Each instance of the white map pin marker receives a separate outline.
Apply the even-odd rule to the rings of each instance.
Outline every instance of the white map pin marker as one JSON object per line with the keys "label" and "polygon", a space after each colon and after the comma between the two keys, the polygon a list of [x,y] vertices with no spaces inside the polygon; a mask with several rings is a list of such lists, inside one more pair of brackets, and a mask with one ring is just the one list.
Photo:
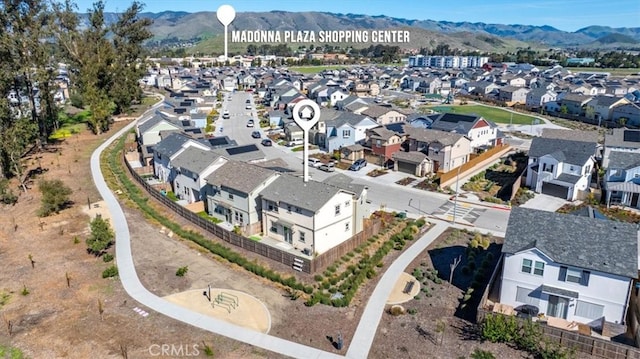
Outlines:
{"label": "white map pin marker", "polygon": [[293,118],[295,122],[303,131],[307,131],[311,129],[318,121],[320,117],[320,109],[319,105],[315,102],[309,99],[305,99],[300,101],[294,105],[293,110]]}
{"label": "white map pin marker", "polygon": [[228,58],[228,25],[235,19],[236,13],[234,8],[230,5],[221,5],[216,12],[217,17],[219,21],[224,27],[224,55],[226,61]]}
{"label": "white map pin marker", "polygon": [[309,99],[304,99],[295,104],[293,108],[293,118],[295,122],[303,131],[304,140],[303,149],[303,181],[308,183],[309,177],[308,151],[309,131],[319,120],[320,116],[320,108],[317,103]]}

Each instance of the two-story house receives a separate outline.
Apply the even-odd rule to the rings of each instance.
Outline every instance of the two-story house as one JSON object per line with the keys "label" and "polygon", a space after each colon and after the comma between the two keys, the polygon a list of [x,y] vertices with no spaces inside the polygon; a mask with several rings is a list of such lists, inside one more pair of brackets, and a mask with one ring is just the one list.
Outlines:
{"label": "two-story house", "polygon": [[562,139],[556,138],[534,137],[530,146],[528,167],[525,184],[537,193],[542,193],[572,201],[578,199],[579,195],[587,191],[591,182],[591,176],[594,168],[597,149],[597,143]]}
{"label": "two-story house", "polygon": [[554,101],[556,101],[557,95],[556,93],[543,87],[533,89],[527,93],[526,102],[526,107],[531,110],[537,110],[544,107],[545,104]]}
{"label": "two-story house", "polygon": [[171,121],[158,114],[156,114],[147,119],[144,119],[136,124],[136,136],[139,144],[141,145],[148,146],[157,144],[161,140],[160,133],[164,131],[180,131],[183,127],[176,121]]}
{"label": "two-story house", "polygon": [[394,109],[387,107],[376,105],[369,105],[369,106],[357,112],[355,112],[366,116],[376,121],[380,125],[386,125],[392,123],[404,122],[407,116],[404,114]]}
{"label": "two-story house", "polygon": [[532,305],[539,308],[539,312],[547,316],[566,320],[568,324],[572,322],[581,323],[601,329],[602,321],[625,325],[630,293],[634,279],[638,277],[638,233],[635,225],[620,222],[518,207],[514,207],[511,212],[502,249],[504,263],[501,276],[499,303],[517,307],[523,305]]}
{"label": "two-story house", "polygon": [[392,155],[400,150],[405,138],[405,136],[386,128],[385,126],[379,126],[366,131],[366,145],[371,151],[375,155],[379,156],[383,159],[382,163],[386,163],[392,159]]}
{"label": "two-story house", "polygon": [[185,200],[189,203],[199,202],[203,200],[202,189],[206,184],[205,177],[218,169],[226,163],[227,159],[210,150],[205,150],[199,147],[194,146],[190,146],[179,152],[171,161],[172,179],[172,188],[177,198]]}
{"label": "two-story house", "polygon": [[309,255],[321,254],[352,237],[355,233],[356,224],[355,209],[355,203],[356,193],[349,191],[324,183],[311,180],[305,183],[301,178],[283,174],[261,192],[263,228],[264,235],[287,244]]}
{"label": "two-story house", "polygon": [[577,115],[584,115],[585,113],[586,104],[592,99],[592,96],[585,95],[573,93],[567,93],[560,101],[561,112],[564,108],[568,114]]}
{"label": "two-story house", "polygon": [[612,119],[612,113],[614,108],[620,106],[631,103],[630,101],[623,97],[618,97],[601,95],[593,98],[586,104],[585,113],[587,118],[592,119],[597,119],[607,121]]}
{"label": "two-story house", "polygon": [[[470,139],[463,135],[451,132],[444,132],[437,130],[430,129],[416,128],[409,126],[404,126],[403,130],[407,137],[406,141],[407,152],[420,152],[426,155],[432,163],[431,167],[431,171],[436,172],[447,172],[469,161],[470,156],[473,152]],[[405,166],[404,170],[409,173],[416,173],[415,167],[412,171],[409,166]],[[400,163],[397,163],[398,171],[404,166]],[[401,157],[394,157],[395,160],[402,162]]]}
{"label": "two-story house", "polygon": [[162,182],[167,182],[172,183],[176,173],[172,169],[172,160],[187,148],[193,146],[202,150],[208,150],[209,146],[199,141],[198,141],[183,133],[173,132],[164,138],[153,147],[153,158],[152,162],[154,167],[154,175]]}
{"label": "two-story house", "polygon": [[494,146],[501,144],[502,139],[496,125],[492,122],[487,120],[480,116],[470,115],[466,115],[451,113],[445,113],[434,119],[430,128],[437,130],[457,133],[468,137],[471,141],[471,147],[476,149],[478,148]]}
{"label": "two-story house", "polygon": [[255,165],[236,161],[229,161],[206,177],[206,185],[204,191],[206,195],[206,209],[211,216],[240,227],[246,235],[251,235],[262,231],[262,202],[259,197],[261,191],[278,178],[279,172]]}
{"label": "two-story house", "polygon": [[348,112],[342,112],[335,119],[324,122],[326,129],[324,148],[330,153],[343,147],[361,143],[365,141],[366,137],[366,130],[379,126],[374,120],[366,116]]}
{"label": "two-story house", "polygon": [[509,105],[520,104],[526,104],[527,93],[531,90],[522,87],[508,86],[504,87],[500,88],[498,98],[499,100],[509,104]]}

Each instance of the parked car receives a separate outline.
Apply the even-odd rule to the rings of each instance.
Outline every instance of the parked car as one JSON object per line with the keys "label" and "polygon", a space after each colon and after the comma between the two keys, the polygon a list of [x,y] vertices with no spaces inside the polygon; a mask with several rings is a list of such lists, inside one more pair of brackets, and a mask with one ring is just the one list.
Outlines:
{"label": "parked car", "polygon": [[258,131],[253,131],[251,134],[252,137],[255,138],[261,138],[261,133]]}
{"label": "parked car", "polygon": [[320,159],[314,158],[308,158],[308,165],[311,167],[318,167],[323,164],[322,163]]}
{"label": "parked car", "polygon": [[228,111],[224,111],[223,115],[222,116],[223,119],[229,119],[230,117],[230,115]]}
{"label": "parked car", "polygon": [[349,168],[349,170],[355,171],[359,171],[360,169],[365,167],[367,165],[367,161],[364,159],[357,159]]}
{"label": "parked car", "polygon": [[327,163],[319,166],[318,169],[319,169],[326,172],[333,172],[335,171],[335,167],[333,163]]}
{"label": "parked car", "polygon": [[251,104],[247,104],[245,108],[247,109],[245,110],[251,110],[252,108]]}
{"label": "parked car", "polygon": [[250,104],[250,99],[248,99],[250,98],[246,99],[245,103]]}
{"label": "parked car", "polygon": [[261,142],[262,145],[265,146],[272,146],[272,141],[269,139],[263,139]]}
{"label": "parked car", "polygon": [[305,142],[301,139],[296,139],[289,141],[287,144],[288,147],[292,147],[301,145]]}
{"label": "parked car", "polygon": [[246,126],[249,127],[254,127],[254,120],[250,119],[250,121],[249,119]]}

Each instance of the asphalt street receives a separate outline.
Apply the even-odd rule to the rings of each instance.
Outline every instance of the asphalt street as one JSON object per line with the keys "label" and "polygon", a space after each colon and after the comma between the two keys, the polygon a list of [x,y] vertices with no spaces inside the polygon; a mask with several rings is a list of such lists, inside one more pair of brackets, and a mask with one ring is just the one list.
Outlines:
{"label": "asphalt street", "polygon": [[[323,172],[316,168],[311,168],[309,173],[313,180],[321,181],[335,173],[342,173],[354,178],[354,182],[368,186],[368,197],[370,204],[370,210],[374,211],[382,208],[390,211],[405,212],[409,215],[417,216],[438,214],[443,206],[454,205],[450,195],[416,189],[408,186],[402,187],[394,183],[398,178],[407,177],[403,174],[395,173],[375,178],[365,175],[377,167],[373,164],[369,164],[359,171],[345,171],[337,169],[334,173]],[[229,112],[230,118],[226,119],[219,118],[216,123],[217,135],[226,135],[235,140],[240,145],[255,143],[264,153],[268,160],[279,158],[285,161],[290,169],[294,170],[296,174],[301,174],[303,169],[302,160],[302,152],[292,152],[291,148],[275,144],[270,147],[261,146],[260,141],[267,136],[264,128],[260,130],[254,94],[245,92],[235,92],[226,96],[220,113]],[[457,203],[456,212],[463,213],[470,207],[474,210],[469,212],[469,216],[461,219],[467,220],[480,230],[487,230],[504,232],[508,221],[509,211],[475,204],[464,203]],[[261,132],[261,139],[252,138],[251,133],[256,130]],[[248,119],[254,119],[254,128],[247,127]],[[250,100],[251,110],[246,109],[246,99]]]}

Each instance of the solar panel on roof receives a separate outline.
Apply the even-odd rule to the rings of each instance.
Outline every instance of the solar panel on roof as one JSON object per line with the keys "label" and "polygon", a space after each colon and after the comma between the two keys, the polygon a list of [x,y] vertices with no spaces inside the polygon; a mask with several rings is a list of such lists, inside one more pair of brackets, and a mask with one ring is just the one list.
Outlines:
{"label": "solar panel on roof", "polygon": [[230,155],[235,155],[247,153],[257,151],[259,150],[257,146],[255,144],[251,144],[249,145],[234,147],[226,149],[226,152]]}
{"label": "solar panel on roof", "polygon": [[446,114],[440,118],[440,121],[449,122],[453,122],[455,123],[463,121],[464,122],[471,122],[475,121],[476,117],[474,116],[463,115],[453,114],[447,113],[449,114]]}
{"label": "solar panel on roof", "polygon": [[623,137],[624,141],[627,142],[640,142],[640,131],[628,130],[624,130]]}

